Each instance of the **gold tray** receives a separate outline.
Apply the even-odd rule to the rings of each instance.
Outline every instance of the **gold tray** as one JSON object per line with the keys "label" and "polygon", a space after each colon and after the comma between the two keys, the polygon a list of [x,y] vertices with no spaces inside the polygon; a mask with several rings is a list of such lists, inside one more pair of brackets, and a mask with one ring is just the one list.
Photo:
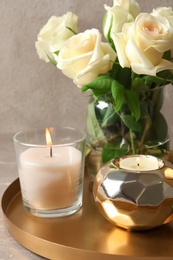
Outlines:
{"label": "gold tray", "polygon": [[67,217],[55,218],[51,219],[35,217],[25,212],[22,204],[19,181],[18,179],[9,186],[2,197],[2,207],[5,223],[9,232],[17,242],[33,252],[48,259],[79,260],[85,260],[92,259],[97,260],[124,259],[133,260],[138,258],[141,259],[162,259],[172,259],[173,255],[173,223],[166,224],[159,228],[145,232],[129,232],[115,226],[103,218],[96,208],[92,193],[89,178],[85,177],[84,201],[83,208],[75,214]]}

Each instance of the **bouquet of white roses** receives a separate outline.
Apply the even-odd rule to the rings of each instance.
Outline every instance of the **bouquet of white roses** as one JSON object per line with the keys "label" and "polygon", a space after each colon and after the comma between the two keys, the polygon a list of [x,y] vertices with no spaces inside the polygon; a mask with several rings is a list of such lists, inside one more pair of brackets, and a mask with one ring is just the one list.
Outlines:
{"label": "bouquet of white roses", "polygon": [[[140,121],[141,116],[148,108],[146,102],[149,91],[156,89],[169,83],[173,83],[173,10],[169,7],[162,7],[155,9],[150,13],[141,13],[138,3],[134,0],[114,0],[112,8],[106,5],[104,7],[106,11],[103,21],[103,31],[106,41],[101,40],[103,37],[99,30],[95,28],[89,29],[83,32],[78,32],[78,17],[70,11],[61,17],[52,16],[44,27],[40,31],[36,44],[37,53],[42,60],[53,63],[59,69],[77,85],[83,92],[89,90],[95,101],[104,100],[111,104],[111,110],[105,110],[102,123],[98,120],[100,125],[112,126],[113,119],[118,118],[119,122],[114,124],[119,127],[123,123],[124,129],[113,135],[114,143],[112,146],[117,148],[110,153],[106,153],[111,146],[107,140],[103,152],[103,163],[114,157],[129,153],[140,152],[140,148],[135,149],[135,137],[141,147],[151,123],[151,117],[143,126]],[[98,125],[93,123],[93,126],[90,125],[91,131],[97,137],[104,139],[104,133],[97,129]],[[116,139],[117,135],[121,135],[121,139],[117,144]],[[153,94],[149,101],[153,104]],[[136,138],[139,134],[140,138]]]}

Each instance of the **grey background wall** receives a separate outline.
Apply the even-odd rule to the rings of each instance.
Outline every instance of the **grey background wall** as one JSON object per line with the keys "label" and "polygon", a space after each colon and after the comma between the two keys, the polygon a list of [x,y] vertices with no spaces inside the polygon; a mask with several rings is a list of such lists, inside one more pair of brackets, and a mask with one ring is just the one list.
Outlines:
{"label": "grey background wall", "polygon": [[[51,15],[55,15],[60,16],[70,10],[77,14],[79,18],[79,31],[94,27],[98,28],[102,31],[102,19],[104,12],[103,4],[112,5],[112,0],[89,0],[85,1],[77,0],[65,0],[61,1],[55,0],[14,0],[0,0],[0,94],[0,132],[13,132],[33,127],[48,126],[61,124],[65,125],[74,126],[84,129],[85,127],[86,106],[88,98],[86,94],[81,93],[79,89],[57,69],[53,65],[45,63],[39,59],[36,53],[34,44],[36,40],[38,32]],[[164,6],[169,6],[173,7],[173,0],[139,0],[138,2],[143,11],[151,11],[153,7]]]}

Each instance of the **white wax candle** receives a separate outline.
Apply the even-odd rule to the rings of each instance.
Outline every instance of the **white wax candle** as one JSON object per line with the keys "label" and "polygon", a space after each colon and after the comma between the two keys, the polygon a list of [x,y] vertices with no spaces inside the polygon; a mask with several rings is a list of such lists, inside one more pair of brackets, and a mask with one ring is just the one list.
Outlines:
{"label": "white wax candle", "polygon": [[73,147],[54,147],[53,145],[52,150],[53,155],[54,156],[50,157],[50,147],[40,148],[30,148],[22,153],[20,157],[20,162],[21,166],[19,171],[19,175],[22,189],[22,194],[25,199],[25,201],[35,208],[50,209],[64,208],[72,205],[76,198],[79,187],[79,179],[81,164],[81,160],[82,156],[80,151]]}
{"label": "white wax candle", "polygon": [[160,167],[160,166],[159,162],[157,158],[153,156],[149,156],[141,155],[143,156],[137,155],[139,156],[133,156],[124,158],[121,160],[120,161],[120,168],[128,170],[148,171],[155,170],[159,169]]}

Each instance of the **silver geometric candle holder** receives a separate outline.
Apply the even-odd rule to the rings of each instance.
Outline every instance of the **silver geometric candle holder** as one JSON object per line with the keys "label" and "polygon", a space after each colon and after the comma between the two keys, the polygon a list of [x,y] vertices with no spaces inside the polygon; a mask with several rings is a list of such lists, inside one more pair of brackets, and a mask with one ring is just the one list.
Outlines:
{"label": "silver geometric candle holder", "polygon": [[[95,201],[99,211],[107,220],[115,225],[123,228],[127,230],[148,230],[162,225],[169,222],[173,219],[173,165],[169,162],[165,160],[161,160],[153,156],[139,155],[133,155],[131,156],[123,157],[110,162],[103,166],[97,174],[94,182],[93,191]],[[136,165],[134,162],[138,158],[140,162],[136,161]]]}

